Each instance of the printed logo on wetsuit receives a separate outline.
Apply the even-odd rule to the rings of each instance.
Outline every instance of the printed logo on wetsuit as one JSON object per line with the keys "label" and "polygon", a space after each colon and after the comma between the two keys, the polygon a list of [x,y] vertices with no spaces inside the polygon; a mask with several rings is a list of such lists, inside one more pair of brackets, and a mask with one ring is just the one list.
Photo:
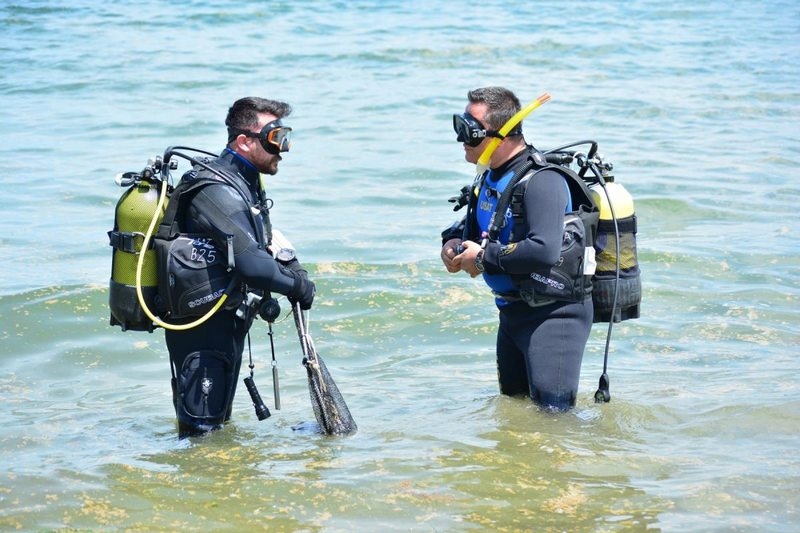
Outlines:
{"label": "printed logo on wetsuit", "polygon": [[501,247],[500,250],[499,255],[502,256],[508,255],[512,253],[516,248],[517,247],[517,243],[510,243],[506,245]]}
{"label": "printed logo on wetsuit", "polygon": [[531,273],[530,278],[543,284],[554,288],[559,290],[563,290],[565,288],[565,284],[561,282],[541,275],[537,273]]}

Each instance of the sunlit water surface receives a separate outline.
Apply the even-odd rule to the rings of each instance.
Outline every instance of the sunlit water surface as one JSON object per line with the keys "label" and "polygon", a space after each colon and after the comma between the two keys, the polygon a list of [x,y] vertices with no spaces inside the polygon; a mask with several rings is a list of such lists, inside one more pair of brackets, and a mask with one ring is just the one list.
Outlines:
{"label": "sunlit water surface", "polygon": [[[1,6],[0,175],[0,249],[4,261],[0,285],[0,530],[548,531],[793,531],[799,519],[798,408],[800,261],[796,223],[800,68],[797,62],[800,9],[791,1],[566,3],[352,2],[55,2],[43,0]],[[274,326],[282,408],[274,410],[269,343],[262,321],[251,332],[256,381],[274,416],[259,423],[241,386],[230,425],[206,438],[178,440],[163,335],[120,331],[108,326],[107,293],[111,254],[106,237],[120,193],[112,178],[118,172],[138,169],[171,144],[220,150],[227,105],[249,94],[285,99],[293,104],[294,146],[268,184],[275,225],[291,238],[319,288],[310,330],[360,428],[352,438],[328,437],[292,428],[313,419],[294,324],[284,317]],[[492,83],[510,86],[526,104],[546,90],[554,97],[525,121],[527,138],[542,149],[586,138],[595,139],[636,201],[644,292],[641,319],[615,325],[609,356],[612,402],[595,405],[593,397],[603,365],[606,325],[596,325],[585,354],[578,407],[569,414],[549,415],[525,400],[499,397],[494,368],[496,313],[481,282],[445,273],[438,259],[439,231],[456,217],[446,200],[473,177],[451,130],[451,115],[463,109],[467,89]]]}

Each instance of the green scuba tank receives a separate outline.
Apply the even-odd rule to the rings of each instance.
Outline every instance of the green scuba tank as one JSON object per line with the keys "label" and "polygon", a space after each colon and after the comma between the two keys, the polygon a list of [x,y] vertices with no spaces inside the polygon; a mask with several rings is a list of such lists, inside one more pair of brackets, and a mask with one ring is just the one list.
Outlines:
{"label": "green scuba tank", "polygon": [[[591,187],[594,199],[600,210],[600,217],[595,245],[597,268],[592,280],[593,288],[594,322],[617,322],[640,317],[641,279],[636,246],[636,219],[633,198],[621,184],[615,182],[612,175],[604,176],[605,186],[596,184]],[[615,300],[615,292],[617,272],[619,266],[619,283]],[[619,248],[619,264],[617,264],[617,248]],[[614,218],[617,223],[615,229]]]}
{"label": "green scuba tank", "polygon": [[[113,248],[112,267],[109,296],[110,324],[121,326],[122,330],[148,331],[152,332],[155,326],[142,309],[136,291],[136,275],[137,265],[146,233],[158,207],[161,181],[146,173],[127,172],[118,177],[117,181],[120,186],[131,185],[120,198],[116,207],[114,229],[108,232],[110,244]],[[143,298],[149,309],[156,309],[156,301],[158,282],[157,260],[155,250],[150,246],[144,253],[141,280]],[[156,222],[156,228],[163,218],[167,203],[166,200]]]}

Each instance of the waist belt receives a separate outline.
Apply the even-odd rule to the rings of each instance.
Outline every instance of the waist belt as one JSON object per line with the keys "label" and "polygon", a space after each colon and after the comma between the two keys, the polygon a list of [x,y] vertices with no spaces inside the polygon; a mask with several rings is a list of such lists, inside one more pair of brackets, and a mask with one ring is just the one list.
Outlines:
{"label": "waist belt", "polygon": [[531,307],[539,307],[543,306],[550,305],[557,301],[554,299],[549,299],[543,300],[536,302],[526,300],[522,298],[518,292],[510,293],[500,293],[492,291],[494,296],[498,299],[508,303],[523,302],[527,303]]}

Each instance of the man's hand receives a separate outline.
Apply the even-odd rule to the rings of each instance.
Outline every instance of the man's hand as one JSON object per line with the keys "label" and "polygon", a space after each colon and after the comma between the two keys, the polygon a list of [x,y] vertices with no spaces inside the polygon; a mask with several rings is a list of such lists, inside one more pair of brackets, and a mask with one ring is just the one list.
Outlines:
{"label": "man's hand", "polygon": [[441,256],[442,261],[448,272],[455,273],[462,269],[460,260],[455,260],[458,256],[458,248],[462,242],[460,238],[454,238],[446,242],[442,248],[440,256]]}
{"label": "man's hand", "polygon": [[287,296],[292,305],[299,302],[302,310],[309,310],[312,306],[315,295],[315,284],[307,278],[307,271],[300,269],[288,270],[295,280],[294,286],[291,291]]}
{"label": "man's hand", "polygon": [[475,261],[476,257],[481,250],[480,244],[468,240],[460,243],[463,249],[462,253],[457,255],[453,258],[453,262],[458,264],[460,269],[464,271],[474,278],[481,274],[476,265]]}

